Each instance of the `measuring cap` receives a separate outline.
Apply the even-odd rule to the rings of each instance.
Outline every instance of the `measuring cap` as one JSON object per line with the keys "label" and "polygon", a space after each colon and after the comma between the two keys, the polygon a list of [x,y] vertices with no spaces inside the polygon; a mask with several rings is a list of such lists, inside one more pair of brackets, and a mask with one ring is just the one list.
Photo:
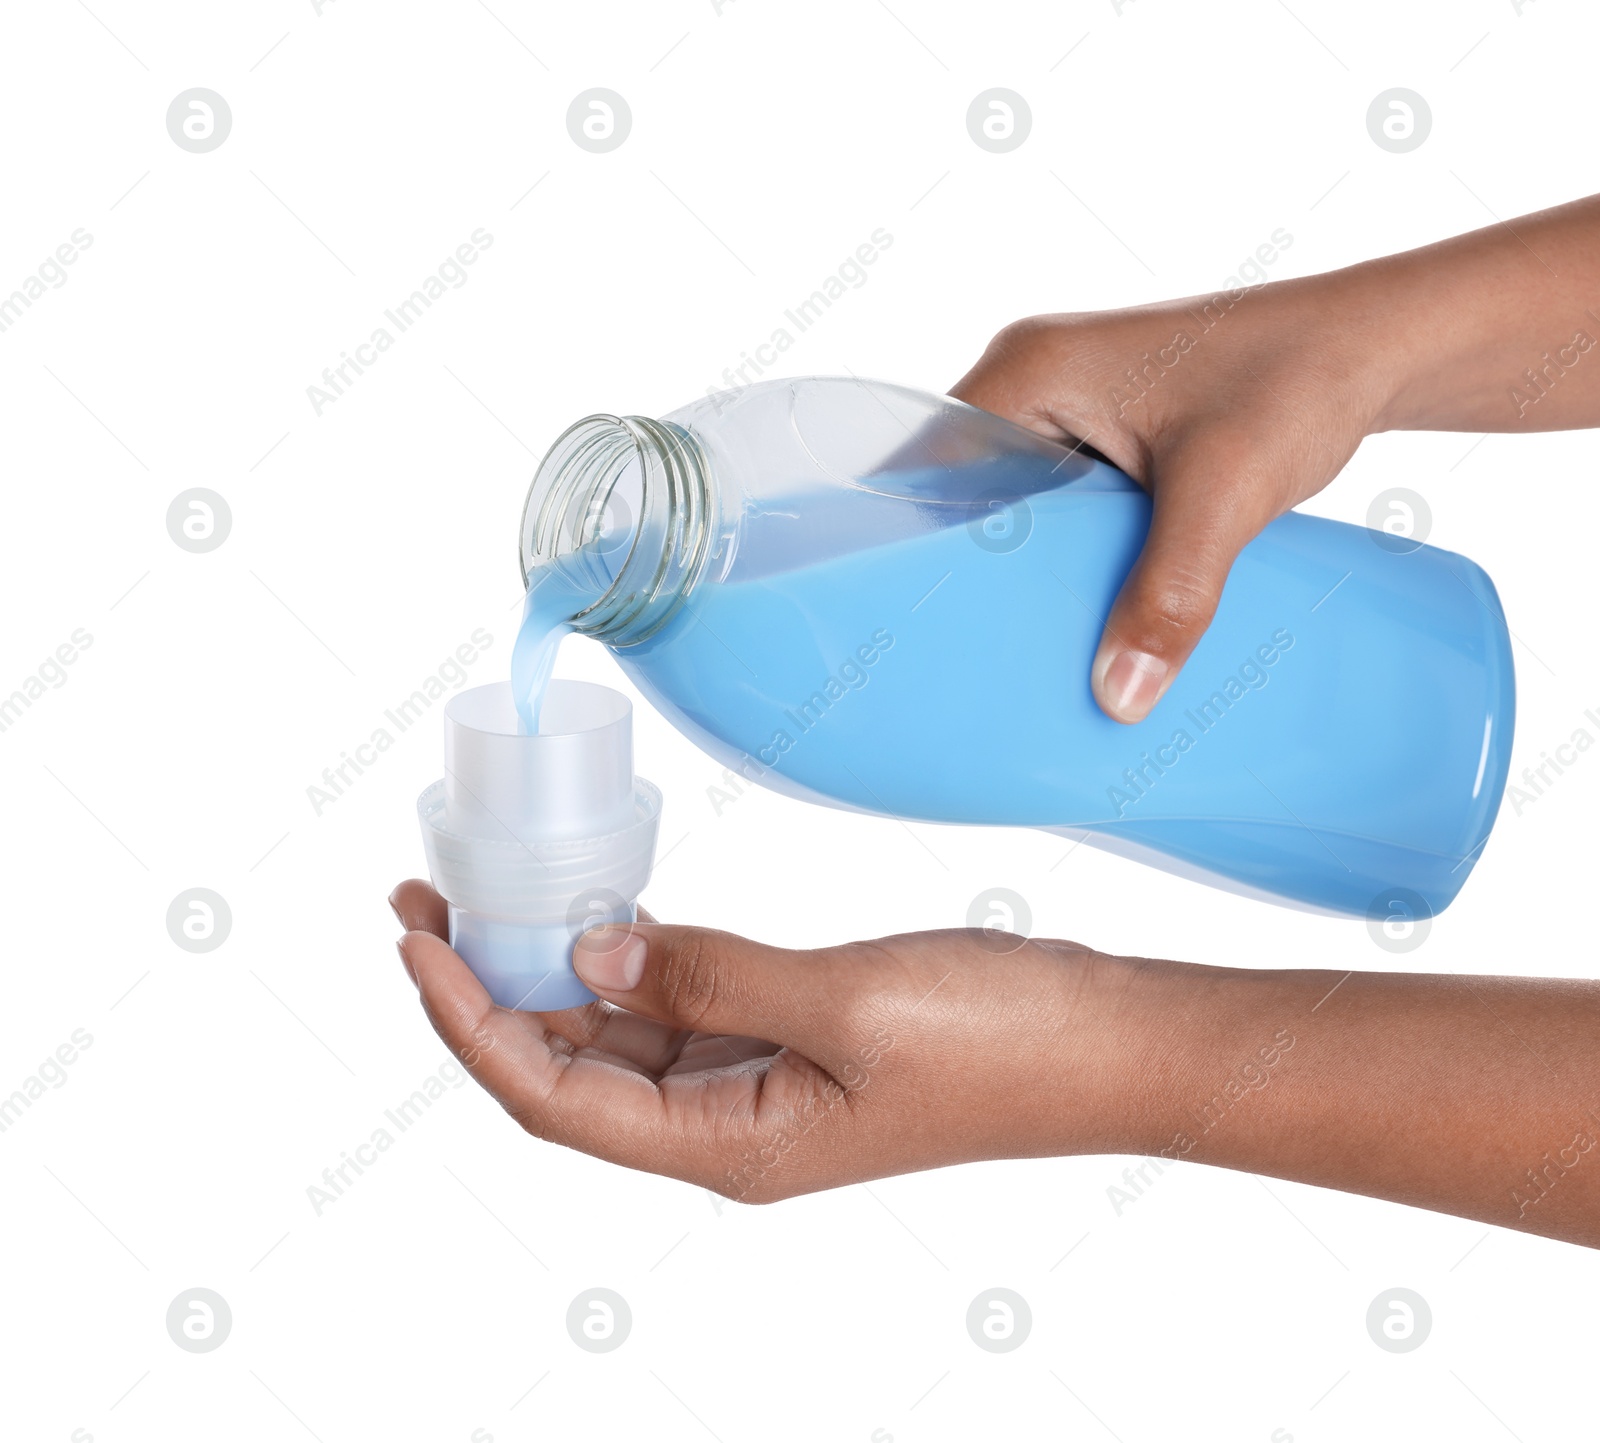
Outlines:
{"label": "measuring cap", "polygon": [[635,921],[637,897],[650,878],[662,797],[655,785],[633,774],[631,701],[616,690],[582,681],[554,680],[547,685],[537,734],[520,734],[509,682],[468,689],[451,699],[444,711],[445,776],[420,795],[418,811],[432,882],[449,904],[449,939],[499,1007],[544,1012],[582,1005],[595,997],[571,969],[573,945],[590,926]]}

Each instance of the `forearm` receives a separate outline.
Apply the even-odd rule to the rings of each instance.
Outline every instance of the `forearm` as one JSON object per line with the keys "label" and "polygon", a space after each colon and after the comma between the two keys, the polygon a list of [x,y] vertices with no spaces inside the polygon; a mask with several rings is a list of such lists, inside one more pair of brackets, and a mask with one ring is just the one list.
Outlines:
{"label": "forearm", "polygon": [[1137,962],[1118,964],[1126,971],[1105,1005],[1124,1074],[1121,1105],[1131,1121],[1128,1148],[1174,1160],[1197,1161],[1375,1196],[1600,1247],[1600,983],[1316,971],[1255,971]]}
{"label": "forearm", "polygon": [[1324,276],[1287,284],[1312,288],[1326,324],[1345,338],[1376,403],[1370,430],[1425,429],[1509,432],[1553,430],[1600,425],[1600,197],[1592,197]]}

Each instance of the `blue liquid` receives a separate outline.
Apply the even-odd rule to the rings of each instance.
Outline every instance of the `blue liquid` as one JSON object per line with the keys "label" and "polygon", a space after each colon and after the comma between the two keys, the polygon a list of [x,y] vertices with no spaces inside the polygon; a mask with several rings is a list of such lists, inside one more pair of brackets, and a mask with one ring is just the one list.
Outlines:
{"label": "blue liquid", "polygon": [[[1332,521],[1292,514],[1273,523],[1238,559],[1214,623],[1166,697],[1140,725],[1112,723],[1095,705],[1087,680],[1102,624],[1148,530],[1149,498],[1109,467],[1028,498],[1009,539],[967,526],[962,508],[904,504],[920,523],[895,541],[730,581],[701,580],[675,618],[651,640],[615,653],[641,690],[697,744],[743,776],[797,797],[912,820],[1057,828],[1127,856],[1249,894],[1352,915],[1435,913],[1450,903],[1473,866],[1496,815],[1509,763],[1515,692],[1508,634],[1490,578],[1467,558]],[[526,630],[549,635],[579,585],[566,576],[529,611]]]}
{"label": "blue liquid", "polygon": [[571,630],[570,619],[599,596],[601,588],[585,582],[585,566],[569,560],[539,568],[529,578],[529,588],[523,604],[523,620],[513,647],[511,667],[511,687],[517,710],[519,732],[524,735],[537,735],[543,698],[562,638]]}

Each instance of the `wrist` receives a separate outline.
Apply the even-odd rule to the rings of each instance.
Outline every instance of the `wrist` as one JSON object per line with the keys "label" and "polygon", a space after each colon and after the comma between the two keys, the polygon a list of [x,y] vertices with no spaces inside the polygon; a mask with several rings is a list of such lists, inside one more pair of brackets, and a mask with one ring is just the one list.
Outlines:
{"label": "wrist", "polygon": [[1069,1040],[1064,1047],[1058,1037],[1044,1041],[1051,1065],[1046,1077],[1064,1103],[1052,1111],[1056,1129],[1053,1151],[1063,1154],[1154,1154],[1171,1140],[1174,1099],[1189,1090],[1181,1081],[1195,1065],[1189,1052],[1208,1032],[1200,1002],[1206,974],[1217,970],[1152,959],[1083,953],[1070,986],[1060,1033]]}
{"label": "wrist", "polygon": [[1426,428],[1435,402],[1441,371],[1448,367],[1462,321],[1459,307],[1452,303],[1448,278],[1419,267],[1408,254],[1365,262],[1338,273],[1347,314],[1340,327],[1349,362],[1368,398],[1367,434]]}
{"label": "wrist", "polygon": [[1417,302],[1381,270],[1382,261],[1274,284],[1274,309],[1267,322],[1276,334],[1299,337],[1302,368],[1320,377],[1327,398],[1342,410],[1345,433],[1353,438],[1404,427],[1408,396],[1419,373],[1427,365],[1426,342],[1431,326],[1416,313]]}
{"label": "wrist", "polygon": [[1093,983],[1078,1024],[1095,1028],[1102,1073],[1090,1095],[1077,1151],[1140,1154],[1175,1160],[1214,1160],[1220,1138],[1224,1153],[1260,1124],[1265,1104],[1257,1099],[1289,1073],[1296,1044],[1302,1043],[1308,1009],[1326,987],[1329,974],[1249,970],[1146,959],[1096,956]]}

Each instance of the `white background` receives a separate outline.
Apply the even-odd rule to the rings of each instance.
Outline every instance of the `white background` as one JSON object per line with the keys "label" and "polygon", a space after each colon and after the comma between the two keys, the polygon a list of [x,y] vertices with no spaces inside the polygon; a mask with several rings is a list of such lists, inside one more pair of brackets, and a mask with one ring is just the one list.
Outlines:
{"label": "white background", "polygon": [[[94,1042],[0,1139],[0,1432],[8,1439],[725,1439],[1546,1439],[1592,1432],[1595,1254],[1398,1206],[1181,1164],[1118,1214],[1107,1194],[1129,1159],[1089,1158],[955,1168],[753,1210],[530,1141],[471,1083],[445,1096],[320,1217],[306,1191],[448,1058],[396,962],[387,891],[422,865],[413,798],[440,771],[437,711],[317,817],[305,791],[479,626],[494,637],[470,680],[504,676],[520,589],[514,554],[519,505],[538,454],[564,425],[594,409],[659,415],[705,392],[879,226],[893,247],[784,359],[793,374],[854,372],[945,390],[1008,319],[1211,290],[1279,226],[1295,237],[1272,273],[1305,274],[1491,223],[1592,189],[1594,12],[1573,0],[1354,3],[1350,0],[938,4],[930,0],[672,0],[603,5],[276,0],[247,7],[98,0],[7,9],[0,293],[10,292],[79,226],[94,244],[0,339],[5,493],[0,692],[9,693],[80,626],[94,644],[0,739],[8,938],[0,1094],[19,1084],[80,1027]],[[1585,760],[1519,816],[1506,811],[1466,891],[1415,952],[1389,956],[1360,925],[1245,902],[1037,834],[902,827],[751,792],[716,817],[705,792],[719,770],[641,705],[637,759],[668,798],[652,910],[795,945],[963,923],[970,898],[1000,884],[1026,895],[1038,930],[1112,950],[1246,964],[1590,975],[1588,908],[1600,761]],[[1600,707],[1591,626],[1595,438],[1380,437],[1309,510],[1356,521],[1393,484],[1428,498],[1435,540],[1489,568],[1519,641],[1518,773]],[[427,316],[319,418],[305,390],[479,226],[494,244]],[[1029,1300],[1033,1334],[1005,1356],[975,1348],[963,1323],[970,1300],[997,1285]],[[612,1354],[583,1353],[566,1335],[568,1302],[595,1285],[627,1298],[634,1330]],[[992,85],[1023,93],[1034,113],[1027,143],[995,156],[968,139],[966,106]],[[1424,1347],[1393,1356],[1367,1337],[1367,1305],[1394,1285],[1423,1294],[1435,1319]],[[1367,104],[1392,85],[1426,96],[1434,128],[1419,150],[1390,155],[1367,136]],[[634,128],[620,149],[591,155],[568,138],[567,104],[592,85],[626,96]],[[227,898],[233,930],[219,950],[195,956],[168,939],[167,904],[196,885]],[[234,1319],[222,1348],[192,1355],[167,1336],[168,1302],[195,1285],[221,1293]],[[226,497],[233,529],[219,550],[191,555],[168,538],[167,505],[194,485]],[[187,153],[166,132],[167,105],[192,85],[226,96],[233,130],[210,154]],[[558,670],[626,686],[607,654],[571,643]]]}

